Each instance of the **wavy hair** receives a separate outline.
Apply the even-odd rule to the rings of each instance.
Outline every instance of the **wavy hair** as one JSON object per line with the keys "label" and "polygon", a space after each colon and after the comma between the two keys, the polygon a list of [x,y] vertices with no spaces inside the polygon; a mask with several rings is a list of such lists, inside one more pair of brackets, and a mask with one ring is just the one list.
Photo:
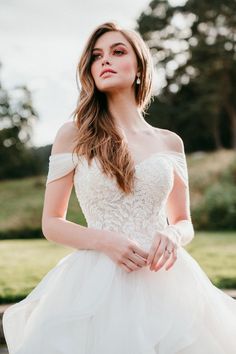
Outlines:
{"label": "wavy hair", "polygon": [[91,73],[92,51],[96,41],[103,34],[110,31],[118,31],[125,37],[132,47],[136,55],[140,76],[141,83],[138,85],[134,81],[135,99],[140,112],[146,114],[146,110],[151,102],[152,91],[153,63],[149,49],[138,32],[130,29],[123,29],[113,22],[107,22],[97,26],[88,39],[82,53],[76,69],[76,79],[77,85],[79,88],[77,74],[78,74],[81,85],[80,92],[76,107],[72,114],[78,130],[76,138],[76,145],[74,151],[79,155],[85,155],[89,165],[94,157],[99,160],[102,170],[106,175],[116,179],[119,188],[127,194],[133,192],[135,173],[135,164],[129,152],[127,144],[117,129],[113,118],[107,107],[107,101],[105,93],[98,90]]}

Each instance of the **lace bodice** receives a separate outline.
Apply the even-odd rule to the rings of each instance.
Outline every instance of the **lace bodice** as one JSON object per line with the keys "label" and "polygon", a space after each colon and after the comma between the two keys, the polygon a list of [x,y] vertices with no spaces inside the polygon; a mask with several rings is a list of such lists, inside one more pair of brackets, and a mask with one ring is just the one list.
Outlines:
{"label": "lace bodice", "polygon": [[162,229],[168,225],[166,213],[166,204],[168,196],[172,189],[174,180],[174,170],[178,174],[188,188],[188,175],[185,154],[172,151],[156,152],[142,161],[135,164],[135,193],[128,195],[119,189],[115,179],[110,178],[102,172],[100,162],[94,157],[90,166],[85,158],[73,153],[61,153],[49,155],[49,166],[46,184],[64,176],[74,169],[74,184],[76,195],[87,222],[87,227],[117,231],[136,241],[145,248],[149,248],[155,232]]}

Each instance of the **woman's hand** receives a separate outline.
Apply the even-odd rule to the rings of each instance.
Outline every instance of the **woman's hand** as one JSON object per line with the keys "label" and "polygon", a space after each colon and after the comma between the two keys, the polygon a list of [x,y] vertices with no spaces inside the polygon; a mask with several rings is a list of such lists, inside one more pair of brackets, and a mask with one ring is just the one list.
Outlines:
{"label": "woman's hand", "polygon": [[[158,271],[156,270],[158,270],[166,264],[165,270],[166,269],[167,270],[171,268],[175,262],[177,258],[177,244],[170,240],[165,234],[165,232],[158,231],[158,232],[155,236],[151,247],[149,253],[147,260],[147,265],[150,265],[150,270]],[[170,253],[168,251],[169,249]]]}
{"label": "woman's hand", "polygon": [[139,245],[134,241],[125,236],[120,233],[116,232],[110,232],[107,234],[105,234],[104,239],[103,246],[101,250],[106,254],[117,264],[127,272],[131,272],[132,271],[137,270],[147,265],[148,252],[139,247]]}

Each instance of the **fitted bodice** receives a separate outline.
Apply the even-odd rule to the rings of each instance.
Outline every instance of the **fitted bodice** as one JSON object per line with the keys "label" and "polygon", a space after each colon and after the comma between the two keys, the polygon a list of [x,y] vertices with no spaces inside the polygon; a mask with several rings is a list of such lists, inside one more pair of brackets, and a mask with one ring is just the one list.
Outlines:
{"label": "fitted bodice", "polygon": [[119,188],[115,179],[103,174],[99,159],[93,158],[90,167],[85,157],[79,157],[74,153],[62,153],[49,155],[49,166],[46,184],[64,176],[74,169],[74,185],[77,198],[86,220],[88,227],[117,231],[136,241],[144,247],[149,248],[155,232],[162,229],[167,225],[166,204],[169,194],[173,188],[174,178],[174,171],[178,174],[188,189],[188,175],[185,154],[172,151],[156,152],[147,158],[135,164],[135,176],[134,193],[127,195]]}

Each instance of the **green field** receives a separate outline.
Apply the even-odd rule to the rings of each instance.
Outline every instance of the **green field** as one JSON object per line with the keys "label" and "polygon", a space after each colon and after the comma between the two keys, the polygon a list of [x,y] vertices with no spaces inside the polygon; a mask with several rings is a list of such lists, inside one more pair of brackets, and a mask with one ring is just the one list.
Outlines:
{"label": "green field", "polygon": [[[0,183],[0,204],[4,206],[1,210],[0,217],[0,239],[32,238],[37,237],[42,237],[41,222],[44,199],[45,185],[46,176],[39,176],[37,177],[31,177],[14,180],[5,180]],[[84,225],[86,225],[85,219],[76,197],[74,188],[73,188],[69,204],[67,215],[67,219],[74,222]]]}
{"label": "green field", "polygon": [[[42,278],[61,258],[74,251],[74,249],[50,242],[45,239],[25,240],[4,240],[0,241],[0,267],[1,271],[0,284],[0,303],[5,303],[17,301],[25,297],[37,284]],[[195,258],[214,284],[220,288],[236,288],[236,232],[212,233],[197,232],[192,242],[184,248]]]}

